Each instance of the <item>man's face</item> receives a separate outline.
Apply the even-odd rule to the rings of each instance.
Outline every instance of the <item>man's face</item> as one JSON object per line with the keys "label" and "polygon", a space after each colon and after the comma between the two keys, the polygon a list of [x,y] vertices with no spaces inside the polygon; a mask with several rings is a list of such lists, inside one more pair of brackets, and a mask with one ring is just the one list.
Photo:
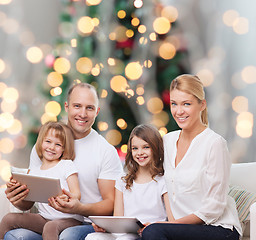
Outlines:
{"label": "man's face", "polygon": [[65,104],[65,109],[68,114],[68,123],[69,125],[72,129],[74,133],[75,137],[75,139],[79,139],[84,137],[88,135],[90,133],[91,129],[92,126],[95,121],[95,119],[98,114],[100,109],[98,106],[98,100],[96,94],[93,90],[83,87],[78,87],[74,88],[69,98],[69,102]]}

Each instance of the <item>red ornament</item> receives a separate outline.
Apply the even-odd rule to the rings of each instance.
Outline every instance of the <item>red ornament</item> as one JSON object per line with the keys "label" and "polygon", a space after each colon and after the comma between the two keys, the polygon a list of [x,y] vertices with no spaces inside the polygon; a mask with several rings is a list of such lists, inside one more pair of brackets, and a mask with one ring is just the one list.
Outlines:
{"label": "red ornament", "polygon": [[169,90],[164,90],[162,93],[162,99],[165,105],[169,105],[170,103],[170,94]]}

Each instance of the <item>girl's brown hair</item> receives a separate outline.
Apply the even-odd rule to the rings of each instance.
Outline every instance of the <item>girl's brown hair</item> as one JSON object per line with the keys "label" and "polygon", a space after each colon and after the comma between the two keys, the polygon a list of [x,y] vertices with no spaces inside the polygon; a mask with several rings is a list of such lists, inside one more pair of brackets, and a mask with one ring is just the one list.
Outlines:
{"label": "girl's brown hair", "polygon": [[40,129],[38,137],[36,143],[36,150],[39,157],[42,161],[43,156],[42,151],[42,144],[44,139],[50,130],[54,130],[55,137],[60,139],[62,143],[63,147],[63,153],[60,159],[67,160],[65,159],[74,160],[75,156],[74,145],[74,136],[72,130],[65,124],[61,122],[50,122],[52,121],[45,123]]}
{"label": "girl's brown hair", "polygon": [[152,161],[149,162],[149,170],[153,180],[156,175],[162,176],[164,173],[163,165],[164,157],[164,153],[163,142],[162,138],[160,134],[156,128],[150,125],[146,124],[142,124],[135,127],[132,131],[129,138],[128,143],[127,154],[125,158],[125,169],[127,169],[127,174],[123,178],[123,179],[126,183],[126,189],[130,189],[133,184],[133,182],[136,178],[136,174],[138,170],[139,166],[137,162],[133,160],[132,153],[132,143],[131,143],[134,136],[135,136],[142,139],[149,144],[150,147],[153,155]]}
{"label": "girl's brown hair", "polygon": [[[171,83],[170,88],[170,92],[175,89],[185,92],[194,96],[198,99],[198,102],[200,102],[205,99],[205,95],[204,88],[203,84],[200,79],[196,76],[188,74],[184,74],[175,78]],[[207,107],[202,111],[201,116],[201,120],[204,125],[208,126],[208,120]]]}

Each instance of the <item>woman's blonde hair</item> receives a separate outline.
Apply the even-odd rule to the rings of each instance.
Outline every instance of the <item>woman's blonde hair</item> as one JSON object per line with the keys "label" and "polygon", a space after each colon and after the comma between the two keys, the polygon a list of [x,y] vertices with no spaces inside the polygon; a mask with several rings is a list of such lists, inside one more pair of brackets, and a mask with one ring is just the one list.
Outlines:
{"label": "woman's blonde hair", "polygon": [[63,147],[63,153],[60,159],[64,159],[63,160],[67,159],[74,160],[75,156],[74,143],[74,136],[72,130],[65,124],[61,122],[54,122],[50,121],[41,126],[38,137],[36,143],[36,150],[39,157],[42,161],[43,156],[42,151],[42,144],[44,140],[44,139],[50,130],[54,130],[55,137],[60,139],[62,143]]}
{"label": "woman's blonde hair", "polygon": [[[198,99],[198,102],[200,102],[205,99],[205,96],[204,87],[200,79],[196,76],[188,74],[184,74],[175,78],[171,83],[170,88],[170,92],[175,89],[185,92],[194,96]],[[208,126],[208,122],[207,105],[203,111],[202,110],[201,116],[201,120],[204,125]]]}
{"label": "woman's blonde hair", "polygon": [[125,180],[126,185],[126,189],[131,189],[132,184],[133,186],[133,182],[136,178],[136,175],[139,167],[138,163],[133,159],[132,154],[132,140],[134,136],[140,138],[149,144],[151,151],[153,155],[152,160],[148,163],[149,165],[149,170],[153,180],[156,175],[162,176],[164,173],[163,164],[164,158],[164,154],[163,141],[161,136],[158,130],[153,126],[146,124],[142,124],[137,126],[132,130],[132,131],[129,138],[127,146],[127,153],[125,159],[125,164],[124,168],[127,169],[127,173],[125,177],[123,177],[124,182]]}

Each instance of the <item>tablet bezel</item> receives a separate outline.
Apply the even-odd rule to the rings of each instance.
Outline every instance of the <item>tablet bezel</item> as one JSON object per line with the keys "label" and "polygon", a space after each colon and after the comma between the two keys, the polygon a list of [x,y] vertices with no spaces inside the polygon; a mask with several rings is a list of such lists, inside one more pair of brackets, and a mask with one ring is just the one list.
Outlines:
{"label": "tablet bezel", "polygon": [[88,218],[98,226],[104,229],[108,232],[113,233],[137,233],[137,232],[141,226],[142,227],[143,225],[138,219],[134,217],[114,216],[89,216]]}
{"label": "tablet bezel", "polygon": [[62,194],[62,191],[60,183],[60,179],[54,178],[44,177],[21,173],[12,172],[13,179],[14,179],[22,184],[25,184],[29,190],[29,192],[27,196],[24,200],[26,200],[36,202],[48,203],[48,199],[51,197],[55,197]]}

